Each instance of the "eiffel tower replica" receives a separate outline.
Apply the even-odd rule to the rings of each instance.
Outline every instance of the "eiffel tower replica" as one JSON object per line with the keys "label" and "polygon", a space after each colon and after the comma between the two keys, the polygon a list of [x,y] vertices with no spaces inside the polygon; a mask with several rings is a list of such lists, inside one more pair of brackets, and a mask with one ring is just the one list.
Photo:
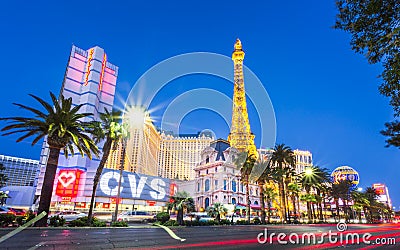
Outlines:
{"label": "eiffel tower replica", "polygon": [[237,39],[234,46],[234,50],[232,54],[232,59],[234,63],[234,90],[233,99],[232,120],[230,132],[228,139],[230,146],[236,148],[240,152],[248,152],[248,155],[255,154],[253,155],[257,156],[257,151],[254,142],[255,135],[251,132],[247,109],[246,98],[244,83],[243,66],[243,62],[245,54],[242,48],[241,40]]}

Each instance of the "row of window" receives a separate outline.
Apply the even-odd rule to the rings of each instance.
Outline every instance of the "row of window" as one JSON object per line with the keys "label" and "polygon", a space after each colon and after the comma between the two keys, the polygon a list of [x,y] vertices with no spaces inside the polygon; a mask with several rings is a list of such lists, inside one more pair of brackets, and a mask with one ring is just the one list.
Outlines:
{"label": "row of window", "polygon": [[[238,187],[240,187],[240,192],[245,192],[245,186],[242,184],[238,184],[235,180],[231,181],[231,191],[236,192],[238,191]],[[208,179],[206,179],[204,185],[204,191],[206,192],[210,191],[210,180]],[[250,194],[253,195],[258,195],[258,189],[256,188],[250,188]],[[222,190],[226,191],[227,189],[228,191],[227,183],[228,185],[227,180],[223,180],[223,183]],[[214,184],[215,190],[219,189],[218,184],[219,184],[218,180],[214,180]],[[199,181],[197,184],[197,192],[200,192],[201,187],[201,183]]]}

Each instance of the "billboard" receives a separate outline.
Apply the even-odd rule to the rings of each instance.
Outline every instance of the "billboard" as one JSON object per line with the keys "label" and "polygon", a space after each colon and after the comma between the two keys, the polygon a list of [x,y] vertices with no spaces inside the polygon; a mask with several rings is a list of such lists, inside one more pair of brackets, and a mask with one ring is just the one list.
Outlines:
{"label": "billboard", "polygon": [[117,197],[118,193],[118,183],[121,178],[120,194],[120,198],[125,199],[133,199],[155,201],[168,201],[169,197],[170,189],[170,181],[169,179],[130,172],[122,171],[122,177],[119,170],[108,169],[104,169],[100,178],[99,184],[97,189],[96,196],[109,197]]}
{"label": "billboard", "polygon": [[77,197],[79,184],[81,177],[81,175],[85,172],[81,170],[73,168],[67,168],[59,170],[57,180],[56,190],[55,192],[57,196],[64,198],[68,197],[70,199],[64,199],[67,200]]}

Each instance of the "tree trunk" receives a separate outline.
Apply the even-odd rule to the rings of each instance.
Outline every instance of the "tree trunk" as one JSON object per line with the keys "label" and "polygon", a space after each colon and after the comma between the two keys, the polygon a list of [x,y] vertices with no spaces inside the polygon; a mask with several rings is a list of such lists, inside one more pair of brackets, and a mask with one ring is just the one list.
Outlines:
{"label": "tree trunk", "polygon": [[300,210],[301,212],[300,207],[300,199],[297,193],[296,197],[297,201],[297,206],[298,210],[297,210],[299,214],[299,220],[300,222],[301,214]]}
{"label": "tree trunk", "polygon": [[296,204],[296,200],[294,199],[296,199],[295,195],[292,195],[292,201],[294,212],[294,219],[295,217],[294,222],[295,222],[297,217]]}
{"label": "tree trunk", "polygon": [[335,200],[337,213],[338,218],[338,222],[340,222],[340,212],[339,203],[338,199]]}
{"label": "tree trunk", "polygon": [[[112,144],[112,140],[108,137],[105,143],[104,142],[103,150],[103,154],[100,162],[93,180],[93,185],[91,199],[89,207],[88,218],[88,224],[89,226],[92,222],[93,213],[95,196],[96,194],[97,188],[100,178],[101,175],[107,160],[110,153]],[[121,157],[125,157],[124,155]]]}
{"label": "tree trunk", "polygon": [[250,207],[251,201],[250,201],[249,184],[249,175],[246,175],[246,194],[247,204],[246,211],[247,223],[250,224]]}
{"label": "tree trunk", "polygon": [[325,192],[323,192],[323,198],[322,196],[324,207],[325,212],[324,215],[324,222],[328,221],[326,220],[327,218],[327,210],[326,201],[325,196],[326,198]]}
{"label": "tree trunk", "polygon": [[289,224],[291,221],[290,217],[289,204],[289,198],[286,194],[287,186],[286,179],[283,184],[285,199],[285,203],[286,219],[288,222]]}
{"label": "tree trunk", "polygon": [[47,226],[47,222],[49,211],[52,196],[54,181],[57,169],[59,156],[60,152],[60,148],[49,146],[49,154],[46,167],[43,184],[42,186],[40,198],[38,211],[38,215],[42,213],[42,212],[46,212],[46,215],[35,223],[35,227],[43,227]]}
{"label": "tree trunk", "polygon": [[266,217],[265,208],[265,204],[264,199],[265,199],[264,195],[264,191],[263,184],[261,181],[259,184],[260,190],[260,194],[261,210],[261,222],[262,224],[266,224],[265,217]]}
{"label": "tree trunk", "polygon": [[[322,204],[322,200],[319,200],[319,219],[321,223],[323,221],[323,217]],[[317,189],[317,195],[322,199],[324,198],[321,198],[321,193],[319,189]]]}
{"label": "tree trunk", "polygon": [[184,225],[183,216],[183,208],[179,208],[181,209],[178,209],[177,217],[177,221],[178,225]]}
{"label": "tree trunk", "polygon": [[268,213],[268,221],[267,219],[268,224],[270,224],[271,210],[271,204],[270,206],[271,202],[270,199],[267,198]]}
{"label": "tree trunk", "polygon": [[285,187],[285,183],[283,180],[282,185],[282,193],[283,203],[284,219],[285,224],[287,221],[287,211],[286,200]]}

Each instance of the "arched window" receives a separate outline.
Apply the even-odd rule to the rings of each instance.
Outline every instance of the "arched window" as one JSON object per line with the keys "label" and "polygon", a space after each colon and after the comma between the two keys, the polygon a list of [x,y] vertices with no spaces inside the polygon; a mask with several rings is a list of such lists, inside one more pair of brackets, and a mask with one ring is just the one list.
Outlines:
{"label": "arched window", "polygon": [[211,180],[207,179],[205,181],[205,192],[209,191],[210,187],[210,181]]}
{"label": "arched window", "polygon": [[232,198],[232,204],[235,205],[236,203],[236,198]]}
{"label": "arched window", "polygon": [[224,180],[223,190],[227,190],[227,182],[228,181]]}
{"label": "arched window", "polygon": [[209,157],[207,156],[206,160],[206,164],[209,163]]}
{"label": "arched window", "polygon": [[254,201],[254,205],[258,205],[258,201]]}
{"label": "arched window", "polygon": [[200,183],[197,183],[197,191],[200,192]]}
{"label": "arched window", "polygon": [[232,191],[235,192],[237,191],[236,185],[236,181],[232,181]]}
{"label": "arched window", "polygon": [[206,198],[205,201],[205,208],[209,207],[209,198]]}

